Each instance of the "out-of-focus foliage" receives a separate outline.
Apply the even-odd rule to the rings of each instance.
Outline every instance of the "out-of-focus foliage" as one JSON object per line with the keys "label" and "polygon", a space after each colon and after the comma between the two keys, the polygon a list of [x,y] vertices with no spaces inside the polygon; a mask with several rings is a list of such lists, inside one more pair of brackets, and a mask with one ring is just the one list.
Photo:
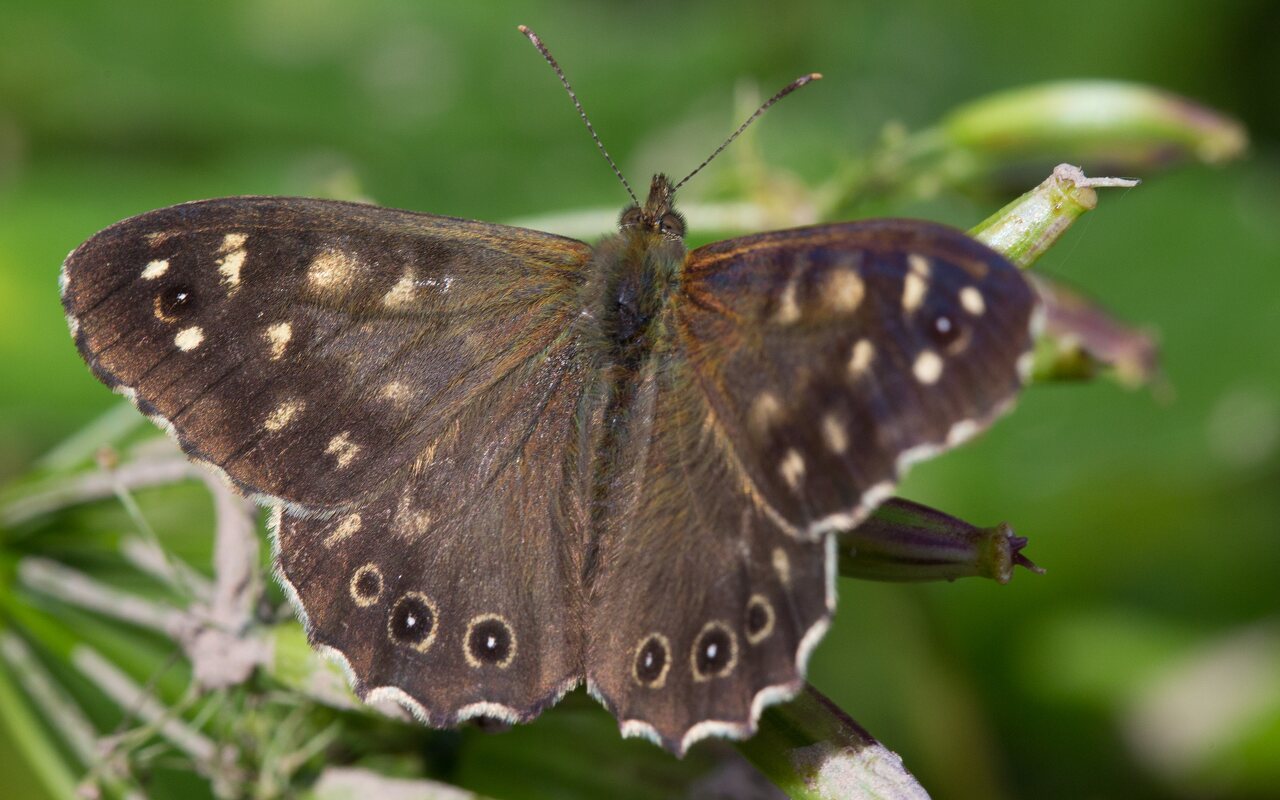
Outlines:
{"label": "out-of-focus foliage", "polygon": [[[1252,155],[1220,170],[1189,165],[1111,194],[1037,265],[1159,333],[1165,390],[1125,393],[1109,383],[1032,388],[1016,413],[975,444],[915,471],[900,493],[986,525],[1009,519],[1047,574],[1012,581],[913,586],[842,582],[838,620],[813,660],[812,682],[888,745],[938,797],[1260,797],[1280,795],[1280,607],[1275,588],[1280,562],[1280,220],[1280,49],[1280,9],[1265,0],[951,4],[763,2],[478,4],[257,0],[220,4],[6,0],[0,19],[0,480],[27,474],[37,456],[119,401],[92,379],[70,346],[57,301],[56,272],[65,253],[97,229],[130,214],[193,198],[256,193],[370,197],[383,204],[491,220],[622,203],[623,194],[591,146],[553,77],[513,26],[533,25],[561,60],[610,149],[635,184],[653,170],[690,170],[736,125],[735,88],[750,80],[767,92],[812,69],[827,78],[783,103],[752,134],[763,160],[817,184],[905,130],[927,128],[965,100],[1046,80],[1104,78],[1155,84],[1241,118],[1253,139]],[[493,738],[471,731],[430,737],[432,766],[455,782],[502,798],[537,794],[513,765],[588,776],[602,792],[615,780],[668,792],[699,763],[669,770],[659,752],[639,741],[615,746],[606,712],[573,700],[530,726]],[[858,212],[922,215],[969,228],[1073,154],[1063,153],[964,197],[938,187],[869,203]],[[132,527],[123,509],[59,514],[54,525],[4,532],[12,551],[58,552],[92,570],[97,545]],[[207,564],[208,499],[197,487],[177,486],[139,495],[147,518],[173,552]],[[0,768],[7,796],[36,797],[39,765],[0,728]],[[730,199],[741,189],[733,150],[681,194],[684,201]],[[72,619],[114,659],[156,644],[141,633],[93,625]],[[40,630],[48,621],[39,605],[0,610],[4,624]],[[187,777],[156,768],[157,797],[189,791]],[[77,691],[76,668],[53,651],[35,654]],[[11,676],[0,682],[0,707],[30,711]],[[249,709],[244,725],[277,726],[287,709]],[[154,690],[176,702],[183,676],[169,673]],[[8,562],[0,563],[0,591],[15,580]],[[111,712],[89,705],[97,723],[111,724]],[[599,739],[599,752],[581,753],[582,742]]]}

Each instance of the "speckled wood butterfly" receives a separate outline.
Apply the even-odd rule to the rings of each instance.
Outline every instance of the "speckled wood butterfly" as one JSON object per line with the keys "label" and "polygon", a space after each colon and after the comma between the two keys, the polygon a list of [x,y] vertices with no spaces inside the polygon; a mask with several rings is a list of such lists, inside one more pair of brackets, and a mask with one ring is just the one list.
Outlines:
{"label": "speckled wood butterfly", "polygon": [[236,197],[177,205],[114,224],[73,251],[62,268],[62,297],[76,344],[95,374],[176,438],[186,452],[273,509],[278,569],[315,646],[345,664],[360,697],[398,700],[429,725],[446,726],[475,716],[527,721],[582,682],[619,719],[624,735],[643,735],[678,753],[706,735],[749,736],[764,705],[790,697],[802,684],[807,657],[826,629],[835,603],[833,532],[856,525],[887,494],[907,463],[966,439],[1011,405],[1031,343],[1032,292],[1013,264],[959,231],[923,221],[881,220],[816,226],[733,239],[686,251],[672,183],[659,174],[646,200],[623,211],[618,232],[595,245],[524,229],[351,203],[295,198]]}

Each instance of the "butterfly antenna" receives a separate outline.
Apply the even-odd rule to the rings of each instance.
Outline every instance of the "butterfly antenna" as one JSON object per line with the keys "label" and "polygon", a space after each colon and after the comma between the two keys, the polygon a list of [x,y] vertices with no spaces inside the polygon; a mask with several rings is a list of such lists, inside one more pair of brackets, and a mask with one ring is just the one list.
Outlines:
{"label": "butterfly antenna", "polygon": [[629,184],[612,158],[594,129],[576,94],[558,63],[541,40],[534,31],[524,25],[518,25],[519,31],[526,36],[537,49],[552,68],[570,97],[593,140],[630,196],[634,204],[639,205],[639,201]]}
{"label": "butterfly antenna", "polygon": [[822,78],[821,73],[812,73],[798,78],[785,87],[765,102],[734,132],[719,147],[688,175],[677,183],[672,191],[678,189],[704,168],[722,152],[768,109],[777,102],[789,94],[811,82]]}

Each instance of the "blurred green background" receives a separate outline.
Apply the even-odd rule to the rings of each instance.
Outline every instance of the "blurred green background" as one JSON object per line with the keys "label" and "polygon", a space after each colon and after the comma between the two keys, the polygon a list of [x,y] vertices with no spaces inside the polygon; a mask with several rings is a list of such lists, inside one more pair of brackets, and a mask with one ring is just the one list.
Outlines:
{"label": "blurred green background", "polygon": [[[1243,120],[1254,143],[1248,156],[1222,169],[1192,165],[1150,178],[1136,191],[1112,191],[1037,267],[1075,283],[1159,334],[1170,392],[1127,392],[1108,382],[1032,388],[1015,414],[974,445],[917,469],[899,493],[983,524],[1011,521],[1047,575],[1019,574],[1008,587],[981,580],[920,587],[841,582],[840,614],[813,662],[811,680],[892,749],[938,798],[1280,797],[1280,68],[1280,5],[1271,0],[1079,0],[1069,3],[788,2],[457,4],[322,0],[244,0],[209,4],[0,0],[0,480],[18,478],[39,454],[120,401],[91,378],[67,337],[55,280],[65,253],[95,231],[125,216],[182,201],[231,194],[362,195],[385,205],[498,221],[585,207],[621,207],[625,196],[592,146],[553,76],[514,26],[531,24],[557,54],[606,143],[635,185],[655,170],[690,170],[736,125],[735,88],[748,80],[768,92],[807,71],[827,77],[774,110],[754,132],[765,161],[815,182],[871,147],[889,122],[922,128],[961,102],[1001,89],[1052,79],[1098,77],[1146,82],[1186,95]],[[886,210],[971,226],[1048,173],[1051,161],[1005,194],[913,200]],[[8,796],[39,796],[6,731],[0,729],[0,773]],[[714,197],[723,186],[727,161],[688,187],[686,199]],[[572,752],[574,739],[511,733],[512,747],[549,748]],[[554,710],[531,729],[555,732]]]}

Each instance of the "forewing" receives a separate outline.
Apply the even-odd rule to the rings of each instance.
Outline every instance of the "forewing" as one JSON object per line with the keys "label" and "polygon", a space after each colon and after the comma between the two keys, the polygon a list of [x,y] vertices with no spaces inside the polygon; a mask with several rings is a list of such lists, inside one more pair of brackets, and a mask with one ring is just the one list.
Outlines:
{"label": "forewing", "polygon": [[878,220],[792,230],[721,242],[695,250],[688,256],[675,304],[677,339],[690,361],[728,449],[728,459],[740,467],[751,492],[777,523],[807,537],[856,525],[889,491],[909,463],[965,440],[1008,408],[1022,384],[1031,348],[1035,298],[1026,280],[1009,261],[960,232],[937,224],[908,220]]}
{"label": "forewing", "polygon": [[587,661],[588,688],[617,716],[624,734],[644,736],[679,754],[709,735],[743,738],[753,733],[763,706],[792,696],[802,685],[807,655],[826,630],[834,603],[833,564],[828,538],[813,542],[787,535],[769,518],[721,441],[722,432],[696,384],[691,365],[676,353],[658,354],[645,368],[616,443],[617,458],[604,497],[590,584]]}
{"label": "forewing", "polygon": [[580,242],[520,229],[348,203],[292,198],[229,198],[174,206],[126,220],[97,234],[67,257],[62,276],[63,301],[78,348],[97,376],[173,433],[188,454],[219,468],[242,489],[309,511],[349,507],[402,477],[415,458],[497,383],[542,353],[565,331],[590,248]]}

